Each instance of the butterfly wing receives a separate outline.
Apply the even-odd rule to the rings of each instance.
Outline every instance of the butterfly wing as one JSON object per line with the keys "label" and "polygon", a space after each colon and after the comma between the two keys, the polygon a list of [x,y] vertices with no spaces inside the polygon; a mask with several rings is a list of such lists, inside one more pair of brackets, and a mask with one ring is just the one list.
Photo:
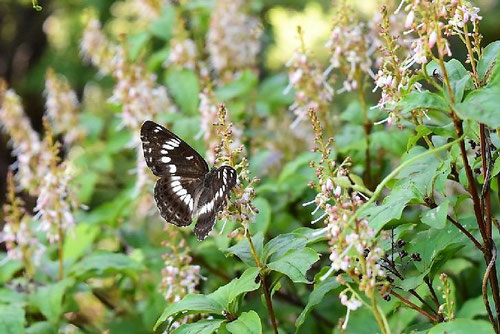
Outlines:
{"label": "butterfly wing", "polygon": [[145,121],[141,128],[141,137],[144,155],[147,165],[156,176],[179,175],[183,177],[202,178],[209,172],[209,168],[206,162],[194,149],[181,139],[161,125],[151,121]]}
{"label": "butterfly wing", "polygon": [[166,221],[178,226],[186,226],[191,223],[198,198],[203,188],[203,180],[209,169],[204,159],[190,146],[174,134],[162,126],[150,121],[145,121],[141,128],[141,137],[144,155],[147,165],[155,175],[161,177],[155,185],[154,196],[161,215]]}
{"label": "butterfly wing", "polygon": [[202,181],[198,179],[188,178],[182,178],[179,176],[165,176],[157,181],[154,191],[154,197],[161,215],[166,221],[177,226],[188,226],[192,222],[196,199],[202,188]]}
{"label": "butterfly wing", "polygon": [[206,186],[201,193],[199,198],[196,212],[198,215],[198,219],[194,229],[194,232],[199,240],[205,239],[213,228],[215,222],[215,218],[217,214],[224,206],[227,197],[232,188],[237,184],[237,173],[232,167],[226,166],[221,166],[207,175]]}

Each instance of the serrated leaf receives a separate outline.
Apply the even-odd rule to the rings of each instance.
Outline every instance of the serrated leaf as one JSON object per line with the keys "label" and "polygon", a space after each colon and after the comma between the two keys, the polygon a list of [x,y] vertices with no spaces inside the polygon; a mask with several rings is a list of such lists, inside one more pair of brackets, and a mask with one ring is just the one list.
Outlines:
{"label": "serrated leaf", "polygon": [[229,306],[236,298],[245,293],[256,290],[260,287],[260,282],[256,281],[257,276],[259,273],[259,269],[256,267],[253,267],[246,269],[240,278],[234,279],[229,283],[221,287],[214,292],[207,296],[214,301],[223,306],[223,308],[227,310]]}
{"label": "serrated leaf", "polygon": [[359,216],[367,216],[370,226],[376,230],[377,232],[384,228],[385,225],[395,219],[400,219],[404,209],[411,200],[418,197],[412,190],[404,187],[399,187],[392,190],[389,196],[385,198],[381,205],[374,205],[362,210]]}
{"label": "serrated leaf", "polygon": [[[246,238],[239,242],[235,245],[227,249],[226,251],[231,253],[235,255],[239,258],[245,263],[250,266],[258,266],[251,251],[249,243]],[[251,238],[255,248],[260,260],[262,260],[262,256],[263,242],[264,238],[263,233],[259,232]]]}
{"label": "serrated leaf", "polygon": [[183,112],[189,115],[197,115],[198,110],[200,87],[199,79],[194,71],[187,69],[170,68],[166,75],[166,84],[169,91],[177,105],[180,107]]}
{"label": "serrated leaf", "polygon": [[496,41],[491,43],[484,49],[482,58],[478,61],[478,75],[481,82],[483,84],[487,83],[487,87],[496,86],[500,85],[500,41]]}
{"label": "serrated leaf", "polygon": [[258,334],[262,333],[262,327],[260,318],[255,311],[250,311],[248,312],[243,312],[236,320],[231,322],[226,325],[226,329],[230,332],[234,334]]}
{"label": "serrated leaf", "polygon": [[268,268],[286,275],[294,282],[299,283],[310,283],[306,277],[306,272],[310,269],[313,264],[319,260],[319,256],[316,251],[310,248],[297,249],[299,250],[292,249],[276,260],[267,265]]}
{"label": "serrated leaf", "polygon": [[175,303],[170,304],[163,312],[152,329],[154,330],[169,318],[181,312],[186,315],[194,313],[203,313],[222,314],[223,309],[224,309],[222,305],[213,299],[205,295],[192,294],[188,294],[181,300]]}
{"label": "serrated leaf", "polygon": [[444,228],[446,224],[449,202],[450,201],[446,200],[435,208],[424,211],[421,215],[421,222],[434,228],[440,229]]}
{"label": "serrated leaf", "polygon": [[124,254],[104,251],[100,251],[91,254],[80,261],[71,267],[69,274],[70,275],[81,280],[85,280],[92,277],[107,277],[112,275],[121,274],[125,275],[137,280],[138,278],[138,274],[143,270],[143,266]]}
{"label": "serrated leaf", "polygon": [[56,283],[38,288],[34,294],[30,296],[30,304],[40,310],[40,311],[47,319],[50,323],[56,324],[59,320],[64,311],[63,308],[63,298],[67,290],[75,284],[74,279],[66,279]]}
{"label": "serrated leaf", "polygon": [[292,249],[301,249],[305,247],[308,243],[308,239],[304,236],[300,234],[292,233],[288,233],[279,235],[271,240],[264,246],[263,253],[263,260],[266,264],[271,256],[271,262],[281,257],[288,251]]}
{"label": "serrated leaf", "polygon": [[468,334],[472,333],[477,334],[493,334],[494,332],[492,326],[489,322],[482,320],[460,319],[456,319],[451,321],[438,324],[431,328],[428,332],[428,334],[441,334],[445,333],[462,334]]}
{"label": "serrated leaf", "polygon": [[224,320],[218,320],[214,319],[208,320],[204,319],[196,322],[197,323],[184,324],[180,326],[171,333],[176,334],[210,334],[216,331],[220,327]]}
{"label": "serrated leaf", "polygon": [[25,319],[25,313],[23,308],[19,305],[0,305],[0,333],[9,334],[21,334],[25,333],[24,327]]}
{"label": "serrated leaf", "polygon": [[463,103],[455,104],[455,109],[460,118],[473,120],[484,124],[492,128],[496,128],[500,127],[500,108],[497,107],[500,105],[500,86],[496,86],[494,87],[478,89],[467,95]]}
{"label": "serrated leaf", "polygon": [[323,299],[326,294],[339,286],[341,284],[334,278],[331,277],[319,282],[309,296],[308,302],[307,303],[303,310],[300,314],[295,323],[296,331],[297,333],[303,324],[306,318],[313,308],[319,304]]}
{"label": "serrated leaf", "polygon": [[440,96],[434,93],[427,91],[421,92],[414,92],[410,93],[402,98],[402,100],[397,104],[403,109],[399,112],[404,113],[410,112],[417,109],[432,109],[445,112],[449,111],[449,107],[447,105],[445,100]]}

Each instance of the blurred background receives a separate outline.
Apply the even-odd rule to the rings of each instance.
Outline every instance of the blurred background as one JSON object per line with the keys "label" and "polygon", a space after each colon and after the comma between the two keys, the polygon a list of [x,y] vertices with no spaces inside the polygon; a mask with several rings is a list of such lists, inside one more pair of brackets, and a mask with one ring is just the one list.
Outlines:
{"label": "blurred background", "polygon": [[[100,87],[111,89],[112,81],[96,75],[96,69],[83,61],[80,52],[80,44],[86,12],[90,7],[97,11],[99,18],[108,31],[115,36],[130,35],[140,26],[140,8],[131,1],[93,0],[43,0],[38,3],[43,8],[40,12],[33,9],[31,0],[0,0],[0,76],[21,96],[26,113],[30,117],[33,127],[38,131],[42,129],[41,119],[45,106],[43,93],[46,69],[52,67],[56,72],[65,75],[81,100],[86,84],[99,81]],[[299,24],[304,30],[304,43],[313,56],[320,60],[326,61],[328,51],[324,46],[331,30],[331,17],[329,13],[333,1],[279,0],[252,0],[248,2],[254,15],[260,16],[261,25],[257,29],[262,29],[261,42],[262,46],[258,58],[259,76],[264,77],[272,73],[283,71],[284,65],[290,58],[293,52],[299,45],[296,28]],[[500,0],[482,0],[474,2],[481,8],[482,21],[481,28],[484,37],[483,46],[500,38],[500,32],[497,21],[500,16]],[[3,202],[6,172],[8,167],[13,161],[8,148],[6,135],[0,138],[0,202]],[[361,12],[371,17],[380,2],[375,0],[363,0],[354,2]],[[180,1],[190,3],[194,7],[198,7],[200,18],[209,14],[214,1],[208,0]],[[155,49],[162,49],[164,41],[159,39],[150,41]],[[198,28],[202,31],[206,31],[206,26]],[[198,24],[208,24],[206,16],[205,21]]]}

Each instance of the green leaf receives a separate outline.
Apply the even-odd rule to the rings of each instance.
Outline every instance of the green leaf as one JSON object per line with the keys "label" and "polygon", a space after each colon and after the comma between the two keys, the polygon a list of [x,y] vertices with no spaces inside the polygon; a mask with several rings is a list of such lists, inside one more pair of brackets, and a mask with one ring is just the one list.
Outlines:
{"label": "green leaf", "polygon": [[42,321],[40,322],[36,322],[26,329],[26,334],[56,334],[59,332],[57,326],[46,321]]}
{"label": "green leaf", "polygon": [[204,295],[188,294],[183,299],[178,302],[170,304],[163,312],[160,317],[157,321],[153,328],[154,331],[155,329],[169,318],[181,312],[185,315],[188,315],[194,313],[206,313],[221,314],[223,310],[223,306],[215,300]]}
{"label": "green leaf", "polygon": [[479,60],[477,68],[479,79],[482,84],[490,82],[493,86],[497,84],[498,76],[500,73],[500,41],[496,41],[491,43],[484,49],[482,58]]}
{"label": "green leaf", "polygon": [[445,100],[440,96],[436,94],[426,91],[421,92],[414,92],[410,93],[404,97],[403,96],[402,100],[397,104],[402,108],[401,113],[405,113],[410,112],[417,109],[432,109],[445,112],[449,111],[449,107],[447,105]]}
{"label": "green leaf", "polygon": [[500,173],[500,156],[498,157],[497,157],[494,163],[494,164],[491,174],[492,172],[491,176],[494,177],[498,174]]}
{"label": "green leaf", "polygon": [[253,236],[259,232],[266,233],[271,220],[271,207],[269,203],[264,197],[258,197],[254,199],[253,203],[259,212],[256,214],[254,223],[249,224],[249,231]]}
{"label": "green leaf", "polygon": [[460,117],[460,118],[473,120],[484,124],[492,128],[496,128],[500,127],[500,108],[497,107],[500,105],[500,86],[494,86],[496,87],[478,89],[467,95],[463,103],[459,103],[455,105],[455,109]]}
{"label": "green leaf", "polygon": [[143,269],[142,265],[133,260],[125,254],[108,252],[109,251],[100,251],[91,254],[80,261],[71,267],[69,274],[70,275],[81,280],[85,280],[92,277],[106,277],[118,274],[126,275],[136,280],[138,279],[138,275]]}
{"label": "green leaf", "polygon": [[234,334],[258,334],[262,333],[262,327],[260,318],[256,312],[252,310],[248,312],[243,312],[235,321],[231,322],[226,325],[226,329],[230,332]]}
{"label": "green leaf", "polygon": [[275,271],[277,271],[286,275],[295,283],[309,283],[306,277],[306,272],[310,269],[313,264],[319,260],[319,256],[316,251],[310,248],[297,249],[299,250],[293,249],[288,251],[283,256],[267,265],[267,267]]}
{"label": "green leaf", "polygon": [[166,84],[169,91],[176,103],[181,109],[185,113],[189,115],[193,115],[197,114],[199,101],[200,84],[197,76],[194,71],[187,69],[170,68],[166,75]]}
{"label": "green leaf", "polygon": [[24,305],[25,303],[26,296],[24,293],[18,292],[17,291],[6,288],[0,288],[0,304],[17,304]]}
{"label": "green leaf", "polygon": [[248,70],[244,70],[238,78],[223,86],[215,90],[217,100],[223,101],[227,101],[231,99],[249,94],[252,89],[256,87],[258,80],[257,76],[252,70],[246,69]]}
{"label": "green leaf", "polygon": [[220,327],[224,320],[218,320],[214,319],[208,320],[204,319],[190,324],[184,324],[180,326],[171,333],[176,334],[210,334],[216,331]]}
{"label": "green leaf", "polygon": [[445,200],[445,201],[435,208],[422,212],[421,217],[421,221],[425,224],[431,226],[431,227],[440,229],[444,228],[446,224],[448,208],[449,204],[449,200]]}
{"label": "green leaf", "polygon": [[330,277],[322,281],[321,281],[316,285],[314,289],[309,296],[308,303],[300,314],[295,323],[296,331],[297,332],[303,324],[306,318],[313,308],[319,304],[323,299],[325,295],[331,291],[339,286],[341,284],[334,278]]}
{"label": "green leaf", "polygon": [[417,131],[416,135],[412,136],[408,141],[407,146],[407,151],[411,149],[416,143],[418,140],[424,136],[428,135],[432,133],[432,131],[424,125],[418,125],[415,130]]}
{"label": "green leaf", "polygon": [[[247,239],[245,238],[239,242],[235,245],[227,249],[226,251],[231,253],[235,255],[239,258],[246,264],[250,266],[257,266],[257,264],[252,253]],[[262,255],[263,243],[264,237],[262,232],[259,232],[252,237],[252,241],[260,260],[262,260]]]}
{"label": "green leaf", "polygon": [[[465,241],[468,240],[453,224],[448,224],[442,229],[429,229],[425,231],[419,232],[416,236],[412,237],[412,241],[407,248],[408,253],[418,253],[421,258],[421,262],[413,262],[413,263],[420,273],[430,272],[429,273],[430,278],[432,278],[438,269],[461,248],[465,245]],[[463,226],[467,228],[467,224],[462,224],[466,226]]]}
{"label": "green leaf", "polygon": [[69,260],[71,263],[78,259],[89,249],[100,230],[98,226],[86,224],[87,223],[81,223],[76,225],[75,230],[74,228],[73,233],[69,233],[64,240],[63,252],[64,256],[64,260]]}
{"label": "green leaf", "polygon": [[25,333],[24,327],[25,319],[25,314],[24,310],[21,306],[17,305],[0,305],[0,333],[9,334],[21,334]]}
{"label": "green leaf", "polygon": [[399,187],[392,190],[389,196],[384,199],[381,205],[373,205],[361,211],[359,216],[367,216],[370,224],[377,232],[384,228],[385,225],[395,219],[400,219],[404,209],[411,200],[417,197],[413,190],[405,187]]}
{"label": "green leaf", "polygon": [[302,249],[306,246],[308,242],[308,238],[303,235],[295,233],[288,233],[279,235],[271,240],[264,246],[263,253],[263,262],[267,263],[270,256],[272,261],[273,261],[281,257],[288,251],[292,249]]}
{"label": "green leaf", "polygon": [[66,279],[56,283],[38,288],[34,294],[30,298],[30,304],[39,309],[42,314],[46,317],[48,321],[54,324],[58,323],[63,312],[63,298],[66,292],[70,287],[74,286],[75,282],[73,279]]}
{"label": "green leaf", "polygon": [[134,62],[138,57],[149,41],[151,37],[151,35],[146,31],[142,32],[136,33],[135,34],[129,35],[127,39],[128,47],[128,56],[130,61]]}
{"label": "green leaf", "polygon": [[[465,90],[469,90],[473,89],[472,79],[462,63],[455,59],[451,59],[449,62],[445,62],[445,66],[448,76],[448,80],[456,102],[458,102],[462,100]],[[442,76],[442,72],[440,67],[437,63],[433,61],[427,67],[427,71],[429,75],[433,75],[435,71]],[[445,89],[445,95],[447,92]]]}
{"label": "green leaf", "polygon": [[427,334],[441,334],[445,333],[462,334],[468,334],[472,333],[477,334],[487,334],[494,333],[492,326],[489,322],[482,320],[456,319],[449,322],[439,323],[441,324],[436,325],[429,330]]}
{"label": "green leaf", "polygon": [[174,8],[170,6],[165,6],[160,17],[151,23],[149,27],[149,31],[156,37],[161,39],[167,41],[171,38],[172,34],[172,30],[174,25],[175,15]]}
{"label": "green leaf", "polygon": [[469,299],[465,302],[457,313],[455,318],[467,318],[472,319],[478,316],[487,316],[487,313],[482,296],[477,296],[477,297]]}
{"label": "green leaf", "polygon": [[260,270],[256,267],[250,267],[244,271],[240,278],[234,279],[229,283],[221,287],[214,292],[207,296],[214,301],[221,305],[222,305],[225,310],[228,310],[231,303],[237,298],[241,295],[250,291],[253,291],[259,288],[260,283],[255,281]]}
{"label": "green leaf", "polygon": [[22,262],[18,260],[9,259],[5,258],[8,256],[4,253],[0,255],[0,285],[2,285],[8,282],[16,273],[17,272],[23,268],[23,266]]}

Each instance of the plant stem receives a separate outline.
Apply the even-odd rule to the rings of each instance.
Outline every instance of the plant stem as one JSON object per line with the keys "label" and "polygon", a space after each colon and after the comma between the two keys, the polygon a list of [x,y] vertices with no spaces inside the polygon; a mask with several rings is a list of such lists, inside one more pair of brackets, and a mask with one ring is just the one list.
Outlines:
{"label": "plant stem", "polygon": [[432,321],[437,323],[439,321],[438,317],[429,313],[421,308],[402,296],[397,293],[393,290],[391,290],[390,294],[394,296],[400,300],[405,304],[411,308],[417,311],[428,318]]}
{"label": "plant stem", "polygon": [[488,314],[489,319],[494,328],[495,332],[495,333],[499,333],[498,327],[498,323],[500,319],[497,318],[497,321],[495,321],[488,299],[487,285],[488,279],[490,276],[491,269],[493,268],[496,260],[497,255],[496,254],[496,248],[493,243],[493,251],[492,258],[489,263],[483,277],[482,286],[482,291],[483,301]]}
{"label": "plant stem", "polygon": [[58,254],[59,270],[58,279],[61,280],[63,279],[63,250],[64,234],[63,230],[60,224],[59,223],[58,229],[58,233],[59,237],[58,242]]}
{"label": "plant stem", "polygon": [[273,307],[269,289],[267,285],[265,275],[263,271],[264,267],[261,262],[259,258],[255,248],[249,232],[247,230],[246,236],[250,246],[251,252],[256,262],[256,263],[260,270],[259,273],[261,284],[264,294],[270,318],[273,328],[274,334],[278,334],[277,324]]}
{"label": "plant stem", "polygon": [[383,334],[387,334],[391,332],[387,325],[387,321],[384,321],[383,318],[382,314],[376,302],[376,300],[374,292],[372,291],[370,295],[371,305],[371,309],[374,316],[377,322],[377,323]]}
{"label": "plant stem", "polygon": [[429,290],[431,294],[433,300],[437,308],[439,308],[440,304],[436,293],[428,277],[426,277],[425,276],[424,281],[428,287]]}

